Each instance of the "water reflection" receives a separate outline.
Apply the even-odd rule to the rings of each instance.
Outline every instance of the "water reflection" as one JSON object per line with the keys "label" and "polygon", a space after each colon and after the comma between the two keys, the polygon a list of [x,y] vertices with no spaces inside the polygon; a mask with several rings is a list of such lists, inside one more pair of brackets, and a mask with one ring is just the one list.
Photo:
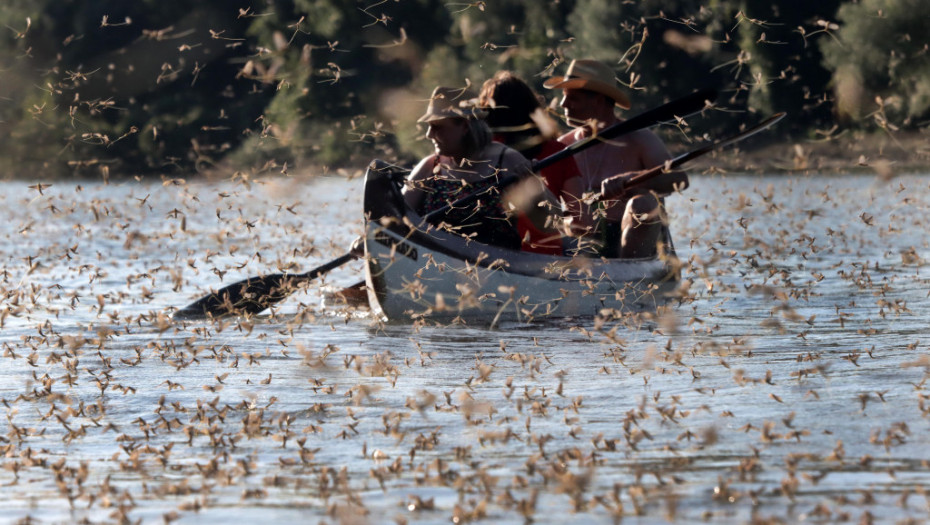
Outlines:
{"label": "water reflection", "polygon": [[30,517],[43,521],[114,520],[221,522],[248,520],[354,522],[522,522],[711,520],[721,522],[927,518],[927,376],[930,365],[922,323],[928,313],[924,179],[905,176],[881,187],[865,176],[779,177],[699,177],[686,195],[672,198],[676,244],[684,261],[684,295],[655,316],[559,320],[528,326],[512,323],[491,331],[480,327],[383,325],[319,303],[321,286],[341,287],[357,281],[361,266],[350,264],[289,299],[274,314],[247,321],[170,324],[162,314],[167,307],[183,305],[213,287],[290,265],[307,269],[341,253],[359,232],[359,181],[275,182],[249,187],[203,184],[54,185],[38,197],[23,184],[4,183],[2,346],[3,451],[4,521]]}

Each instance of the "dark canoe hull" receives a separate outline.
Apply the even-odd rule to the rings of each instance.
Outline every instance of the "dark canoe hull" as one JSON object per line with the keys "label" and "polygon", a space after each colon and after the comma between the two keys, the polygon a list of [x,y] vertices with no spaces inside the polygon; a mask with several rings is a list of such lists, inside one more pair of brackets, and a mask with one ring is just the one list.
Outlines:
{"label": "dark canoe hull", "polygon": [[397,183],[405,173],[403,169],[375,161],[366,173],[364,201],[366,224],[365,240],[366,280],[371,308],[378,315],[392,321],[406,322],[421,318],[433,319],[512,320],[521,321],[547,317],[592,316],[606,309],[629,311],[655,309],[678,286],[679,274],[674,255],[665,258],[604,260],[579,257],[552,256],[512,250],[472,242],[460,236],[424,226],[422,218],[406,207]]}

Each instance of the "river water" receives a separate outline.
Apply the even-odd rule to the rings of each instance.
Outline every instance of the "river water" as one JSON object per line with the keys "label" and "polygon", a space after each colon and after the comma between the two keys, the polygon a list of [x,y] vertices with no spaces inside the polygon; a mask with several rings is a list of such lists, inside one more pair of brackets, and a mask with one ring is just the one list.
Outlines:
{"label": "river water", "polygon": [[687,193],[669,198],[676,248],[684,263],[682,296],[658,312],[615,319],[571,319],[497,328],[384,324],[344,307],[321,304],[322,288],[350,285],[362,275],[359,263],[348,264],[284,302],[273,317],[173,325],[164,310],[185,305],[213,287],[285,268],[304,271],[341,254],[361,231],[359,178],[128,182],[124,183],[2,183],[2,318],[0,522],[32,518],[43,523],[95,521],[406,523],[719,522],[927,521],[930,513],[930,421],[927,232],[929,178],[912,175],[883,180],[867,175],[775,176],[697,175]]}

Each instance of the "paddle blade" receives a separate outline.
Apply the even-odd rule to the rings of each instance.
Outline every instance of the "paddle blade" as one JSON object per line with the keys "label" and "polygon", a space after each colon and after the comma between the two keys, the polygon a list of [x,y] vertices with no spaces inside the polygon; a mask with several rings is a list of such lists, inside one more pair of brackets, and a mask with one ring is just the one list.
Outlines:
{"label": "paddle blade", "polygon": [[295,291],[301,283],[312,280],[358,257],[359,253],[354,245],[349,252],[308,272],[300,274],[274,274],[265,276],[251,277],[227,286],[196,301],[172,314],[173,319],[192,320],[233,315],[254,315],[282,301]]}
{"label": "paddle blade", "polygon": [[251,277],[225,287],[200,299],[173,313],[173,318],[183,320],[204,319],[208,317],[221,317],[231,315],[254,315],[279,302],[291,294],[298,284],[306,280],[302,275],[273,274],[268,276]]}

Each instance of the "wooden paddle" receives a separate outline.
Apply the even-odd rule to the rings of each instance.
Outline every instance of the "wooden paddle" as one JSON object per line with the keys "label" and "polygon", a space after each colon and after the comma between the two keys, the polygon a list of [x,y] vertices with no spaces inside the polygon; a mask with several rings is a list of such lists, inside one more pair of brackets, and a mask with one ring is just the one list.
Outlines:
{"label": "wooden paddle", "polygon": [[[254,315],[285,299],[303,283],[314,279],[361,256],[361,250],[352,249],[341,256],[306,273],[296,274],[279,273],[262,276],[250,277],[217,290],[171,314],[174,319],[187,320],[222,317],[228,315]],[[605,129],[596,137],[576,143],[566,149],[534,163],[534,170],[538,170],[599,143],[603,140],[612,138],[691,114],[703,109],[716,98],[716,90],[703,90],[676,100]],[[446,212],[453,206],[461,206],[482,197],[483,191],[465,197],[443,208],[426,215],[427,219]],[[517,182],[521,178],[514,176],[502,179],[499,183],[500,187]]]}
{"label": "wooden paddle", "polygon": [[360,256],[352,250],[306,273],[296,274],[279,273],[248,278],[229,285],[200,299],[173,313],[172,318],[184,320],[201,319],[209,317],[219,317],[232,314],[256,314],[281,301],[297,289],[300,284],[314,279]]}
{"label": "wooden paddle", "polygon": [[611,177],[602,181],[601,192],[594,196],[594,201],[605,199],[612,199],[621,196],[628,188],[641,184],[658,175],[677,168],[688,162],[700,157],[706,154],[745,139],[770,127],[782,119],[786,114],[782,112],[776,114],[736,135],[711,143],[673,158],[662,164],[630,176],[626,174],[622,174]]}

